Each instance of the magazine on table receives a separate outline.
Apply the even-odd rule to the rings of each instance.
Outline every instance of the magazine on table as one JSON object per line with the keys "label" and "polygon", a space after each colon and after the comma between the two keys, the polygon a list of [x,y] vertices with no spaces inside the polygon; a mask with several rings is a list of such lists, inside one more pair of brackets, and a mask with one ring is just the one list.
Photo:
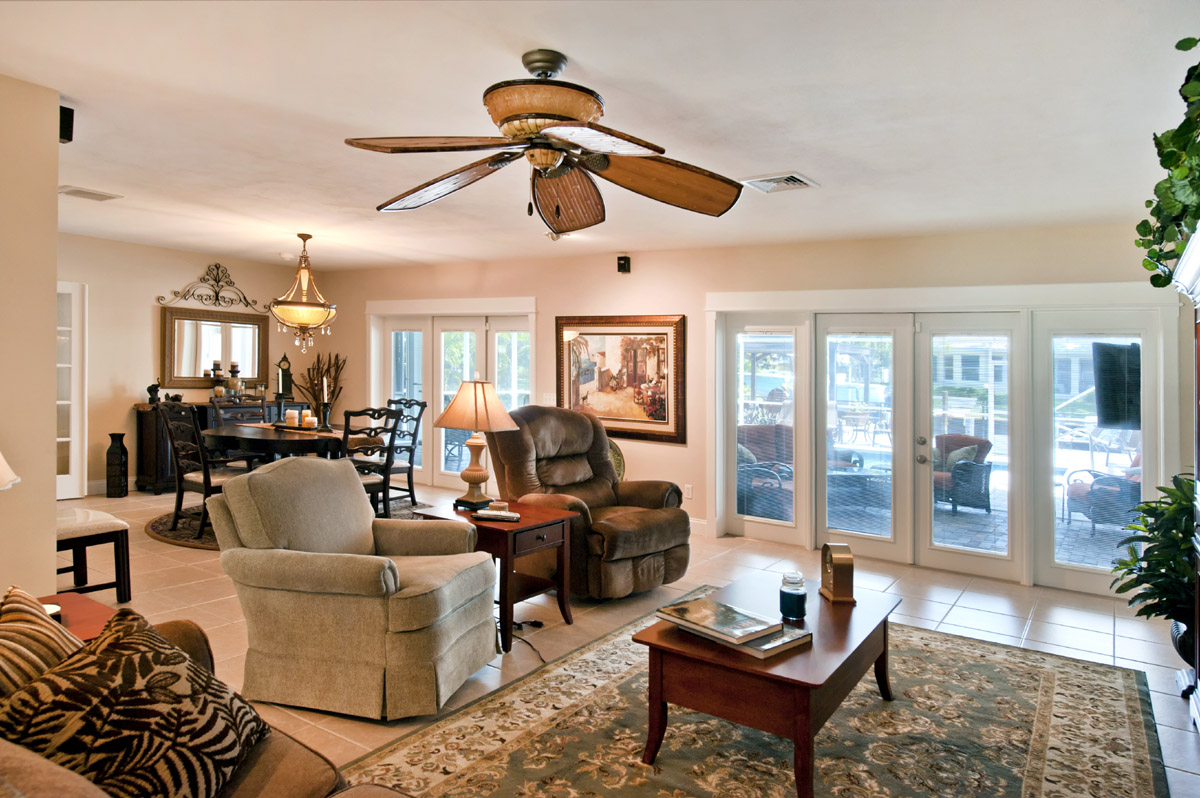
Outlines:
{"label": "magazine on table", "polygon": [[707,598],[700,598],[687,601],[678,602],[661,607],[656,613],[657,617],[674,623],[686,629],[702,632],[722,642],[740,644],[779,631],[783,623]]}
{"label": "magazine on table", "polygon": [[812,631],[789,626],[785,626],[777,631],[740,644],[730,643],[695,629],[680,627],[689,632],[721,644],[732,649],[760,659],[765,659],[772,656],[800,646],[811,641]]}

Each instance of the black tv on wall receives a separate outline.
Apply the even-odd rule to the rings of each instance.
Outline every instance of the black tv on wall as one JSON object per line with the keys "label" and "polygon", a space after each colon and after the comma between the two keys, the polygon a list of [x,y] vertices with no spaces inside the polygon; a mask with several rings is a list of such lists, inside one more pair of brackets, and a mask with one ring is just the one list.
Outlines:
{"label": "black tv on wall", "polygon": [[1098,427],[1116,429],[1140,429],[1140,344],[1123,345],[1097,342],[1093,344],[1093,365]]}

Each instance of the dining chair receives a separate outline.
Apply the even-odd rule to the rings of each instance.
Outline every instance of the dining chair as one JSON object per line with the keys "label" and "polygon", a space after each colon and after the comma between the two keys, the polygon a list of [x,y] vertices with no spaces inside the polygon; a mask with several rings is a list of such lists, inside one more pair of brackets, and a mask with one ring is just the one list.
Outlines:
{"label": "dining chair", "polygon": [[[157,409],[167,432],[172,458],[176,487],[176,499],[170,530],[176,530],[181,516],[184,493],[189,491],[200,493],[204,499],[221,492],[225,482],[235,476],[248,473],[256,455],[245,453],[238,457],[223,457],[213,454],[203,443],[198,409],[194,405],[171,402],[159,402]],[[207,506],[202,500],[200,522],[195,538],[202,537],[205,526],[209,523]],[[231,467],[230,463],[247,460],[247,468]]]}
{"label": "dining chair", "polygon": [[267,405],[265,397],[226,396],[224,397],[212,397],[210,401],[214,412],[214,426],[223,426],[229,424],[250,422],[267,423]]}
{"label": "dining chair", "polygon": [[350,459],[359,475],[359,479],[371,500],[377,516],[391,518],[390,493],[392,471],[395,460],[395,450],[398,426],[405,414],[403,410],[384,407],[344,412],[342,457]]}
{"label": "dining chair", "polygon": [[[213,427],[242,423],[264,423],[268,422],[266,397],[225,396],[211,398],[210,403],[213,409]],[[254,467],[251,459],[255,457],[254,452],[240,450],[228,450],[223,453],[224,457],[231,460],[246,460],[247,467]],[[265,462],[273,458],[259,456]]]}
{"label": "dining chair", "polygon": [[388,407],[399,409],[403,414],[398,425],[395,442],[393,464],[391,472],[393,476],[406,475],[407,481],[407,489],[399,487],[395,488],[399,494],[407,494],[412,507],[417,507],[414,484],[415,457],[420,438],[420,424],[428,402],[414,399],[401,398],[387,400]]}

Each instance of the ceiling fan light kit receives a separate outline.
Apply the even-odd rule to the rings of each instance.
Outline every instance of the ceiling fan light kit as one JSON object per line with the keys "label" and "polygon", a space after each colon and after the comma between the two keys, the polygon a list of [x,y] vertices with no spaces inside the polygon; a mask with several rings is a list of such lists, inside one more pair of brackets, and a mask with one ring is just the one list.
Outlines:
{"label": "ceiling fan light kit", "polygon": [[560,235],[593,226],[605,221],[604,203],[592,176],[597,176],[636,193],[683,209],[718,217],[731,208],[740,195],[742,184],[704,169],[663,157],[664,148],[597,123],[605,108],[600,94],[582,86],[554,79],[567,65],[567,57],[556,51],[543,49],[526,52],[521,60],[534,79],[504,81],[490,86],[483,94],[484,105],[502,137],[401,137],[345,139],[348,145],[377,152],[400,153],[502,150],[394,197],[376,208],[381,211],[411,210],[436,201],[487,176],[524,155],[531,166],[531,205],[552,233]]}
{"label": "ceiling fan light kit", "polygon": [[336,315],[336,305],[327,302],[317,288],[312,272],[306,248],[307,241],[313,237],[308,234],[297,234],[303,243],[296,275],[290,289],[283,295],[271,301],[267,308],[277,321],[279,331],[287,330],[295,335],[295,344],[300,346],[302,352],[307,352],[307,348],[314,345],[314,332],[319,330],[322,335],[331,334],[330,326]]}

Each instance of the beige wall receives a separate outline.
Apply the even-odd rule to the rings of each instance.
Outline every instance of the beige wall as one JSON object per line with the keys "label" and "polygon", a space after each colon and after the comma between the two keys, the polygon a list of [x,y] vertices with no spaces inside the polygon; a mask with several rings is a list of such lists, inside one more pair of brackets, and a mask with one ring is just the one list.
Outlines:
{"label": "beige wall", "polygon": [[[556,315],[683,314],[687,316],[687,387],[688,442],[685,446],[621,440],[631,478],[665,478],[694,487],[693,498],[684,505],[698,519],[706,514],[705,467],[712,450],[704,434],[709,397],[705,393],[706,362],[704,301],[706,292],[1116,282],[1143,279],[1130,223],[1017,229],[917,237],[868,239],[672,252],[632,252],[632,273],[617,274],[614,254],[572,257],[569,238],[555,244],[561,257],[536,261],[511,261],[397,269],[324,272],[321,290],[340,307],[335,350],[348,355],[346,400],[351,404],[367,403],[365,303],[370,300],[470,297],[535,296],[538,304],[535,401],[555,390],[554,329]],[[1183,396],[1191,397],[1191,345],[1183,348]],[[1182,402],[1185,418],[1179,422],[1191,440],[1190,399]]]}
{"label": "beige wall", "polygon": [[[200,278],[210,264],[218,262],[227,268],[237,287],[263,308],[273,297],[285,292],[294,274],[295,265],[258,263],[212,254],[187,252],[64,234],[58,238],[58,280],[86,283],[89,291],[88,412],[88,475],[91,493],[104,491],[105,453],[110,441],[108,433],[125,431],[130,457],[131,486],[136,469],[134,404],[148,400],[146,389],[160,374],[160,308],[155,297],[168,296]],[[278,333],[271,321],[270,360],[275,363],[285,351],[296,366],[303,361],[291,338]],[[187,401],[208,401],[209,390],[164,388],[162,393],[183,393]],[[198,302],[191,300],[173,306],[207,309]]]}
{"label": "beige wall", "polygon": [[0,450],[22,481],[0,495],[0,591],[16,583],[38,596],[55,592],[55,407],[56,389],[55,346],[56,293],[55,264],[56,253],[59,93],[0,75],[0,164],[4,164],[0,190],[0,282],[5,288],[5,311],[0,317],[0,368],[6,388],[0,395]]}

